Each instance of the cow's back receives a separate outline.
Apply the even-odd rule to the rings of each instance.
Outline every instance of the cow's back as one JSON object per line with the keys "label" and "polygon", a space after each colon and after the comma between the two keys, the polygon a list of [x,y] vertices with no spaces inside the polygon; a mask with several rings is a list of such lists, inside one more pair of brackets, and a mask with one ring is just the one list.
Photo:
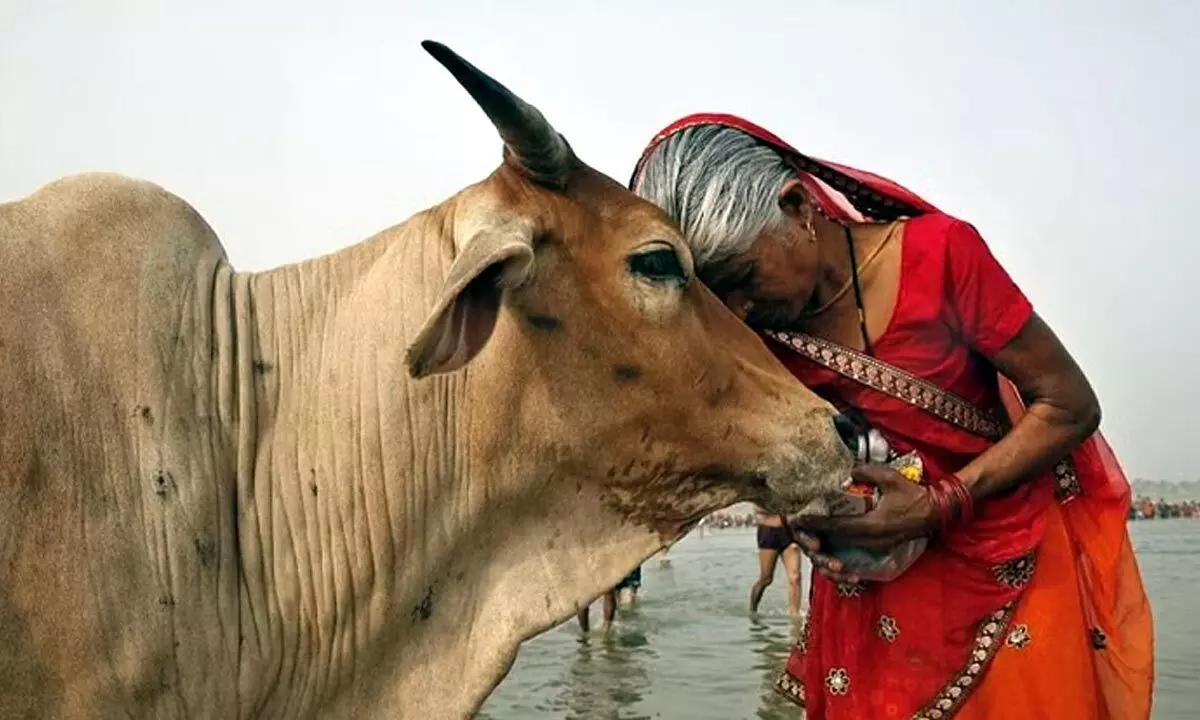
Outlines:
{"label": "cow's back", "polygon": [[0,718],[28,717],[232,716],[233,698],[223,696],[232,684],[237,644],[236,583],[232,521],[231,460],[220,420],[221,363],[227,361],[230,271],[215,235],[188,204],[154,185],[112,175],[81,175],[59,181],[0,209],[0,547]]}

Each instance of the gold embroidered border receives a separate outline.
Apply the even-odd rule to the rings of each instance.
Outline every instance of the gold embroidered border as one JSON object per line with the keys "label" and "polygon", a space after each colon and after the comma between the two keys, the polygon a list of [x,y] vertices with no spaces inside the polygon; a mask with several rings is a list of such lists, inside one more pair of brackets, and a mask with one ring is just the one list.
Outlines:
{"label": "gold embroidered border", "polygon": [[774,686],[776,690],[786,698],[803,709],[806,705],[806,701],[805,688],[803,682],[795,679],[785,669],[780,675],[775,682]]}
{"label": "gold embroidered border", "polygon": [[946,720],[952,717],[961,707],[1004,642],[1001,639],[1011,621],[1017,600],[1012,600],[990,615],[981,623],[966,665],[935,697],[929,704],[912,716],[911,720]]}
{"label": "gold embroidered border", "polygon": [[806,613],[794,643],[794,649],[802,654],[806,654],[808,649],[808,640],[811,629],[811,613]]}
{"label": "gold embroidered border", "polygon": [[1078,478],[1074,461],[1072,457],[1068,456],[1057,464],[1053,470],[1056,482],[1055,493],[1059,502],[1065,502],[1081,494],[1082,490],[1080,482]]}
{"label": "gold embroidered border", "polygon": [[945,421],[990,440],[999,440],[1006,432],[1006,424],[960,397],[910,373],[881,362],[869,356],[817,337],[799,333],[767,330],[764,334],[819,364],[885,394],[913,405]]}
{"label": "gold embroidered border", "polygon": [[[775,680],[774,686],[777,691],[788,699],[801,707],[805,707],[805,690],[803,681],[798,680],[790,675],[785,668]],[[807,654],[809,633],[811,629],[811,613],[806,613],[803,620],[793,646],[793,651],[802,654]]]}

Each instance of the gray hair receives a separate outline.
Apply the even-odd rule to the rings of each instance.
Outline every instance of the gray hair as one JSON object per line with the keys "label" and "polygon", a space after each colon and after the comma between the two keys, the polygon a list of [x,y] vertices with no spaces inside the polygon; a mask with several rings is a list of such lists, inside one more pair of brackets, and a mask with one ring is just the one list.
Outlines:
{"label": "gray hair", "polygon": [[748,250],[763,231],[780,226],[785,219],[777,201],[779,188],[798,175],[778,152],[748,134],[736,129],[714,124],[705,124],[682,130],[662,141],[645,160],[632,188],[636,194],[661,208],[680,225],[692,252],[697,269],[701,271]]}

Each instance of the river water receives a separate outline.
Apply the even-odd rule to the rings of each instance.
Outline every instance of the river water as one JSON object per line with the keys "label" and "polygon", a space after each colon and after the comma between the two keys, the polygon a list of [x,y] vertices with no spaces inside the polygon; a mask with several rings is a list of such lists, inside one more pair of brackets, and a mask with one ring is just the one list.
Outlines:
{"label": "river water", "polygon": [[[477,716],[485,720],[567,719],[578,720],[634,720],[651,719],[725,720],[795,718],[798,714],[772,691],[771,684],[787,657],[791,624],[787,617],[782,565],[777,570],[777,582],[768,589],[756,620],[746,610],[748,589],[756,574],[754,530],[729,529],[690,535],[671,549],[668,563],[655,556],[643,566],[643,586],[637,607],[620,610],[612,632],[606,637],[600,630],[600,604],[592,606],[593,634],[584,640],[574,619],[526,643],[509,675]],[[1156,720],[1190,720],[1200,717],[1200,520],[1157,520],[1131,523],[1131,530],[1155,613],[1157,634]]]}

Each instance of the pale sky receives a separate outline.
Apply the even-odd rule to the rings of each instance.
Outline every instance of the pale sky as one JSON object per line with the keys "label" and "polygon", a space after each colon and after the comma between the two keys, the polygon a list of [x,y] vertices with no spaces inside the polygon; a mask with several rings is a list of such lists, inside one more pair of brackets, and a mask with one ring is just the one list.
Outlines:
{"label": "pale sky", "polygon": [[843,0],[759,2],[581,0],[546,2],[231,0],[0,0],[0,200],[15,199],[62,175],[91,170],[115,171],[155,181],[193,203],[220,235],[236,268],[255,271],[335,250],[390,226],[485,176],[498,162],[501,148],[489,123],[447,73],[420,49],[420,39],[441,40],[543,110],[586,162],[624,182],[649,137],[678,116],[700,110],[735,112],[767,127],[808,153],[888,175],[950,213],[972,222],[1084,367],[1102,399],[1105,429],[1131,476],[1173,480],[1200,479],[1197,459],[1200,238],[1185,206],[1200,209],[1200,4],[1191,0],[1006,0]]}

